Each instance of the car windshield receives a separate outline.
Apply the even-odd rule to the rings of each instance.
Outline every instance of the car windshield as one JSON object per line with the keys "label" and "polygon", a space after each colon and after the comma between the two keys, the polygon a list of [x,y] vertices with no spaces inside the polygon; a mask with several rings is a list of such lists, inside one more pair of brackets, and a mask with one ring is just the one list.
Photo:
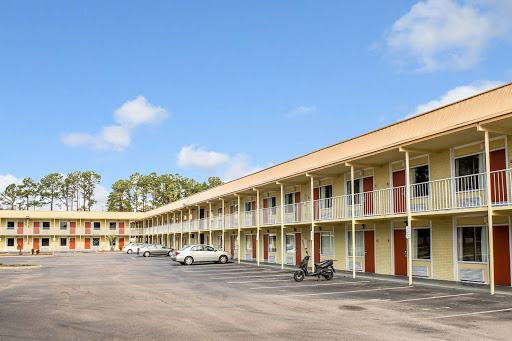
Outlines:
{"label": "car windshield", "polygon": [[178,251],[183,251],[191,247],[191,245],[187,245],[185,246]]}

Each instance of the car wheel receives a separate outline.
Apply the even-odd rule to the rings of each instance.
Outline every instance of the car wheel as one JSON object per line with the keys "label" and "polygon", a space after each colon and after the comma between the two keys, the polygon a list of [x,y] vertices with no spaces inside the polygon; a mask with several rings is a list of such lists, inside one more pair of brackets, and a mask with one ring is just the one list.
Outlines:
{"label": "car wheel", "polygon": [[128,249],[127,252],[127,254],[131,254],[134,252],[130,249]]}
{"label": "car wheel", "polygon": [[220,255],[219,262],[219,263],[223,264],[227,263],[228,259],[227,256],[223,255],[221,257]]}
{"label": "car wheel", "polygon": [[145,257],[149,257],[150,256],[150,252],[149,251],[145,251],[147,252],[144,252],[143,256]]}
{"label": "car wheel", "polygon": [[193,263],[193,258],[189,256],[187,256],[184,260],[185,265],[192,265]]}
{"label": "car wheel", "polygon": [[167,256],[172,256],[172,251],[169,251],[167,254]]}

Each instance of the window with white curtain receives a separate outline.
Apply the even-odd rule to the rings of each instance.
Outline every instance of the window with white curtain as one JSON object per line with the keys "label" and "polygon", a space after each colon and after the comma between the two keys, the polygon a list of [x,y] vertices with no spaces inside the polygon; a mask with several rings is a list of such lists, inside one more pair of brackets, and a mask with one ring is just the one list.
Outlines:
{"label": "window with white curtain", "polygon": [[334,236],[333,232],[329,231],[327,232],[321,232],[320,237],[320,251],[321,255],[333,255],[334,253]]}
{"label": "window with white curtain", "polygon": [[[356,248],[356,252],[355,256],[358,257],[364,257],[364,231],[355,231],[356,238],[355,240]],[[352,232],[348,230],[348,256],[351,257],[353,256],[352,251],[353,250],[352,245],[353,245],[352,240]]]}

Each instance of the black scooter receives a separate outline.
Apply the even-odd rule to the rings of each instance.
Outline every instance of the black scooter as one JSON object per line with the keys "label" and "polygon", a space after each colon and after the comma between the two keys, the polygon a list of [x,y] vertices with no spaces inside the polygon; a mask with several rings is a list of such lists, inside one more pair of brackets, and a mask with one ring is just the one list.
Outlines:
{"label": "black scooter", "polygon": [[326,280],[330,280],[333,278],[335,270],[334,271],[333,262],[336,260],[326,260],[318,263],[314,263],[314,268],[315,268],[313,273],[309,273],[308,269],[308,265],[310,257],[307,251],[306,253],[306,257],[302,260],[298,270],[294,273],[294,277],[295,281],[300,282],[307,276],[317,276],[318,280],[322,275]]}

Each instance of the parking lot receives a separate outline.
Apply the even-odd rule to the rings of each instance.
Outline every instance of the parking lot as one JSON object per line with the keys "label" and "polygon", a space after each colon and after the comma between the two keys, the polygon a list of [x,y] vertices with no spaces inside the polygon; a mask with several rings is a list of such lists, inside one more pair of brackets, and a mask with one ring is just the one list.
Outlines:
{"label": "parking lot", "polygon": [[333,280],[307,278],[301,284],[293,281],[293,271],[267,266],[256,267],[252,264],[195,264],[191,266],[182,266],[166,257],[145,257],[119,254],[57,254],[52,257],[28,258],[0,258],[0,262],[42,264],[42,269],[0,271],[0,339],[144,339],[187,337],[191,339],[291,339],[316,337],[326,339],[391,340],[416,338],[427,339],[494,339],[509,340],[512,327],[512,295],[491,295],[481,292],[448,287],[416,286],[410,287],[400,281],[386,281],[370,278],[353,279],[345,273],[337,272]]}

